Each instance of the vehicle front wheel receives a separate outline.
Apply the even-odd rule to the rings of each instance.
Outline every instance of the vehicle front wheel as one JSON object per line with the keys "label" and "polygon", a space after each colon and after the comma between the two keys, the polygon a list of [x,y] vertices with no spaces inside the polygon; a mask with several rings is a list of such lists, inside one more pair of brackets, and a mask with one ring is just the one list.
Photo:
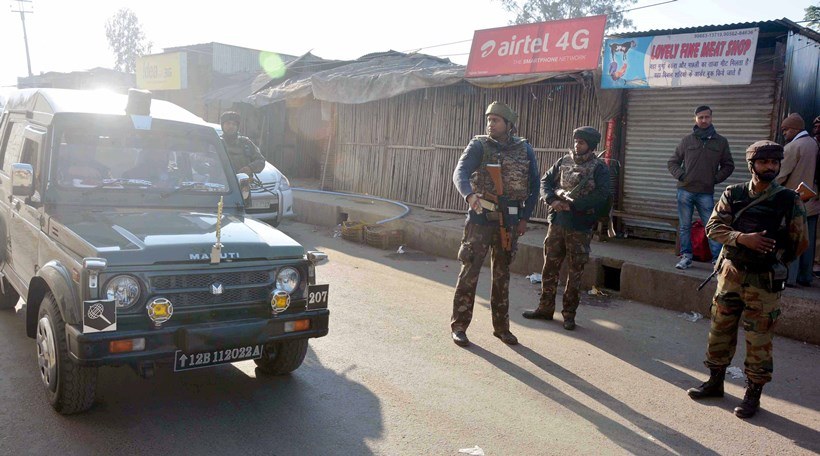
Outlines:
{"label": "vehicle front wheel", "polygon": [[256,359],[255,362],[261,372],[270,375],[280,375],[287,374],[297,369],[302,363],[307,353],[308,343],[308,339],[300,339],[266,344],[261,359]]}
{"label": "vehicle front wheel", "polygon": [[53,408],[58,412],[65,415],[81,412],[89,409],[93,404],[95,397],[97,378],[97,368],[81,366],[75,363],[69,358],[65,330],[65,324],[52,294],[50,292],[45,295],[39,309],[36,339],[39,370],[46,394]]}
{"label": "vehicle front wheel", "polygon": [[2,288],[3,292],[0,292],[0,309],[11,309],[15,307],[19,299],[19,294],[9,283],[7,279],[4,276],[2,279]]}

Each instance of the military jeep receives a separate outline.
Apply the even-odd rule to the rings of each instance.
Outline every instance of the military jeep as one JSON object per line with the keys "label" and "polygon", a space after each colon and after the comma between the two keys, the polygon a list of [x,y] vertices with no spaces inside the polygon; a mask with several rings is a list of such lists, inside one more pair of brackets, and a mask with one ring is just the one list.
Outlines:
{"label": "military jeep", "polygon": [[148,92],[133,90],[127,96],[101,92],[26,88],[10,95],[0,121],[0,261],[0,308],[16,309],[22,296],[27,335],[36,341],[37,366],[49,401],[55,410],[65,415],[89,409],[94,403],[98,366],[128,365],[147,378],[159,367],[181,371],[253,359],[260,374],[286,374],[298,368],[304,360],[310,337],[322,337],[328,333],[328,286],[315,284],[315,265],[327,258],[322,252],[308,252],[294,240],[267,224],[244,216],[244,205],[250,191],[248,175],[233,173],[222,142],[214,130],[197,117],[172,103],[151,99]]}

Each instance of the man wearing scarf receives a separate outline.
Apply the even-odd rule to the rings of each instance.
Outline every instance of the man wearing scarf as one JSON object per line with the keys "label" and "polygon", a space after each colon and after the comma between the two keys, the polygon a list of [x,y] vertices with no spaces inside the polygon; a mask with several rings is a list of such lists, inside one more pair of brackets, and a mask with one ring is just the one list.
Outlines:
{"label": "man wearing scarf", "polygon": [[608,204],[610,193],[610,180],[609,169],[593,152],[600,141],[602,134],[588,125],[573,130],[574,147],[569,154],[558,160],[541,179],[541,197],[550,207],[548,217],[549,227],[544,243],[544,264],[542,272],[542,289],[539,304],[535,310],[523,312],[524,318],[553,320],[559,272],[564,258],[568,260],[567,281],[563,296],[563,327],[567,330],[575,330],[575,316],[579,301],[579,289],[584,266],[589,259],[592,230],[602,209]]}
{"label": "man wearing scarf", "polygon": [[[712,123],[712,109],[708,106],[698,106],[695,111],[693,132],[682,139],[668,163],[668,170],[677,180],[677,202],[679,221],[679,233],[681,260],[674,266],[679,269],[686,269],[691,266],[693,254],[691,236],[693,209],[697,208],[700,219],[705,223],[709,218],[714,207],[714,191],[715,185],[724,181],[733,173],[734,166],[728,142],[725,138],[717,133]],[[717,258],[721,248],[719,243],[709,240],[709,244],[713,259]]]}

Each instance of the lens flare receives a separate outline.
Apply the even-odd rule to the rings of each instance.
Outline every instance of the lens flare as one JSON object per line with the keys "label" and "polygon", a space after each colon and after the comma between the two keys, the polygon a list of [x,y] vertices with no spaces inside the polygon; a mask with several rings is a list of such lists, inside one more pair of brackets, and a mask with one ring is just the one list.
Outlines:
{"label": "lens flare", "polygon": [[262,51],[259,55],[259,62],[261,67],[270,78],[275,79],[284,76],[285,72],[285,64],[279,55],[275,53]]}

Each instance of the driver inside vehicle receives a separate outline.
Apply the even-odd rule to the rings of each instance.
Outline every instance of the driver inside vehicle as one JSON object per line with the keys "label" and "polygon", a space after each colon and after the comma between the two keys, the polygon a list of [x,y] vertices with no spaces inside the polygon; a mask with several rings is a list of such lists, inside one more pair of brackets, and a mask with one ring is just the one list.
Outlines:
{"label": "driver inside vehicle", "polygon": [[149,181],[156,186],[167,186],[169,182],[170,178],[168,158],[168,152],[164,150],[150,149],[146,148],[139,152],[137,158],[135,166],[123,172],[122,177],[129,179],[139,179]]}
{"label": "driver inside vehicle", "polygon": [[96,149],[96,140],[94,136],[81,133],[66,133],[60,146],[60,152],[58,166],[58,173],[61,185],[97,185],[103,180],[111,177],[109,169],[104,165],[97,161],[95,157]]}

